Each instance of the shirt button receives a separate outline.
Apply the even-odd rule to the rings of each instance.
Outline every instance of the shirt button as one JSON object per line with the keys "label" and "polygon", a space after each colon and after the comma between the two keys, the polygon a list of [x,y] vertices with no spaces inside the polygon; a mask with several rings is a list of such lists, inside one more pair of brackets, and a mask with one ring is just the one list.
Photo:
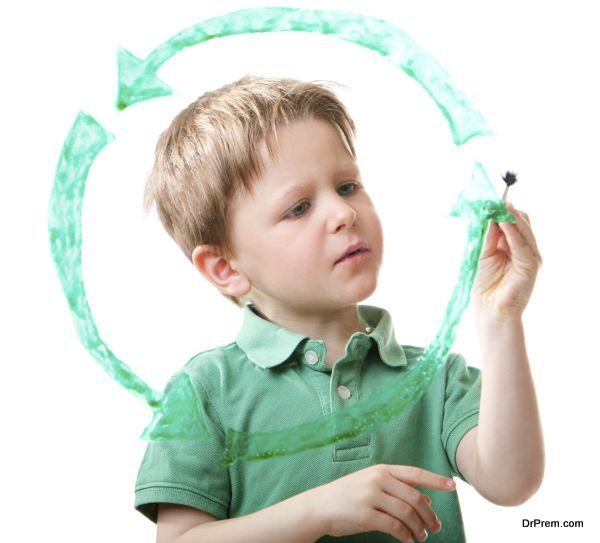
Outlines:
{"label": "shirt button", "polygon": [[318,361],[318,356],[316,352],[312,350],[310,350],[305,353],[305,359],[309,364],[313,365],[317,363]]}
{"label": "shirt button", "polygon": [[343,399],[349,399],[351,396],[351,391],[345,386],[342,385],[337,388],[338,395]]}
{"label": "shirt button", "polygon": [[366,327],[365,330],[367,334],[371,334],[369,333],[373,332],[373,328],[371,327]]}

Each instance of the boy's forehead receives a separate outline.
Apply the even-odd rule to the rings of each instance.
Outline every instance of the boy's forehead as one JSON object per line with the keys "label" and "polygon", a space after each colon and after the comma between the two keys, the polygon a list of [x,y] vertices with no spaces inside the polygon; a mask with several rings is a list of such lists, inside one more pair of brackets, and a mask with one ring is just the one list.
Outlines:
{"label": "boy's forehead", "polygon": [[[258,171],[249,178],[248,190],[241,188],[233,199],[242,202],[251,199],[265,204],[269,201],[301,192],[311,180],[311,173],[318,169],[318,176],[326,174],[339,175],[351,174],[356,175],[359,170],[356,160],[352,157],[336,127],[324,120],[316,118],[305,120],[297,120],[274,128],[272,132],[255,143],[253,155]],[[305,145],[306,141],[295,141],[293,129],[301,125],[305,135],[313,130],[329,130],[335,137],[335,146],[339,145],[339,152],[332,153],[325,151],[327,158],[326,162],[304,160],[310,155],[323,155],[322,145]],[[286,130],[283,141],[285,148],[281,150],[281,130]]]}
{"label": "boy's forehead", "polygon": [[333,122],[316,117],[311,117],[306,119],[297,119],[284,123],[277,124],[263,137],[256,142],[254,147],[256,152],[265,163],[273,162],[278,160],[280,153],[280,146],[284,145],[289,152],[290,146],[297,150],[297,142],[309,143],[321,139],[326,138],[330,144],[339,145],[351,158],[351,154],[349,153],[340,130]]}

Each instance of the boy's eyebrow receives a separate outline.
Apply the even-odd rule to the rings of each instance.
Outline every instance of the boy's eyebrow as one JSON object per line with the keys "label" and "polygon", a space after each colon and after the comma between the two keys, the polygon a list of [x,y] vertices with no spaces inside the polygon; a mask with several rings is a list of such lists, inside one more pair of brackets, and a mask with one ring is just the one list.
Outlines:
{"label": "boy's eyebrow", "polygon": [[[278,195],[277,200],[278,203],[283,202],[287,199],[306,190],[307,183],[296,183],[289,186]],[[341,174],[342,173],[353,171],[358,172],[358,165],[354,162],[350,162],[342,165],[338,170]]]}
{"label": "boy's eyebrow", "polygon": [[289,198],[298,194],[305,190],[306,186],[303,184],[295,184],[290,186],[284,191],[279,194],[277,200],[278,203],[282,203]]}

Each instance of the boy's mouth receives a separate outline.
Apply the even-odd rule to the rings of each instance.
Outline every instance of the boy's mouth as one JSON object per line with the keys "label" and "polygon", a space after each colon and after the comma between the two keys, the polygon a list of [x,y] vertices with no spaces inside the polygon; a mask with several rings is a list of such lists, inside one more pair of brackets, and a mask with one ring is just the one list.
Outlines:
{"label": "boy's mouth", "polygon": [[336,264],[340,263],[347,258],[359,253],[364,252],[368,252],[369,250],[364,243],[355,243],[346,249],[345,253],[334,263]]}

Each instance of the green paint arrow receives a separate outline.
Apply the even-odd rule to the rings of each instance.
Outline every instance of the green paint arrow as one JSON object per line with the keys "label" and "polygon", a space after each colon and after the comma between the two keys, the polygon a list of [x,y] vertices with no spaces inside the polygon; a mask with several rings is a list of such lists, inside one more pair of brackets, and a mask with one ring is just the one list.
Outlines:
{"label": "green paint arrow", "polygon": [[106,130],[90,115],[80,112],[70,130],[63,146],[49,203],[49,215],[48,219],[51,251],[60,280],[71,310],[77,332],[82,343],[108,374],[119,381],[128,383],[128,387],[133,393],[147,401],[152,406],[159,406],[161,395],[154,391],[133,373],[129,367],[116,357],[100,337],[94,321],[85,290],[82,272],[81,257],[82,230],[81,226],[82,208],[87,176],[92,164],[105,145],[114,140],[114,136]]}
{"label": "green paint arrow", "polygon": [[206,439],[209,434],[188,375],[182,374],[168,386],[164,396],[151,388],[132,371],[129,367],[113,353],[99,335],[88,301],[83,278],[81,261],[82,253],[82,207],[88,173],[93,162],[104,147],[115,138],[90,115],[80,112],[70,130],[62,149],[49,202],[49,215],[48,220],[51,252],[81,343],[111,377],[135,395],[143,399],[155,412],[154,420],[141,437],[156,439]]}
{"label": "green paint arrow", "polygon": [[[244,10],[205,21],[178,34],[142,61],[125,50],[119,50],[119,89],[118,108],[123,109],[132,103],[171,93],[170,88],[156,77],[156,69],[181,49],[216,37],[253,32],[282,31],[314,31],[332,35],[375,50],[418,81],[434,100],[448,121],[456,146],[475,136],[492,133],[484,119],[452,83],[446,72],[405,34],[385,21],[343,12],[304,10],[292,8],[264,8]],[[143,398],[154,411],[154,418],[141,437],[148,439],[207,439],[209,435],[202,410],[188,376],[182,372],[173,378],[166,388],[164,395],[152,389],[109,349],[98,333],[85,292],[81,266],[81,213],[86,181],[91,165],[101,151],[114,137],[89,115],[81,112],[69,132],[62,150],[49,203],[49,228],[51,251],[81,342],[110,376],[137,396]],[[462,314],[468,303],[489,221],[514,220],[493,189],[482,166],[476,162],[470,185],[459,198],[451,214],[469,218],[468,239],[459,278],[448,304],[444,320],[432,343],[399,381],[385,388],[378,397],[295,428],[265,433],[246,433],[228,429],[226,451],[221,461],[225,464],[241,459],[256,459],[289,454],[354,436],[390,420],[421,394],[448,356]]]}
{"label": "green paint arrow", "polygon": [[376,51],[417,81],[435,102],[449,124],[454,143],[459,146],[474,137],[493,133],[484,118],[471,104],[464,94],[454,86],[449,76],[437,62],[417,45],[411,37],[385,20],[342,11],[327,11],[280,7],[267,7],[240,10],[229,14],[208,19],[177,34],[151,52],[146,59],[140,59],[121,47],[118,52],[118,93],[116,107],[121,110],[135,103],[172,93],[171,88],[156,76],[157,70],[168,60],[184,48],[192,46],[220,37],[260,32],[275,32],[290,31],[315,32],[336,37]]}

